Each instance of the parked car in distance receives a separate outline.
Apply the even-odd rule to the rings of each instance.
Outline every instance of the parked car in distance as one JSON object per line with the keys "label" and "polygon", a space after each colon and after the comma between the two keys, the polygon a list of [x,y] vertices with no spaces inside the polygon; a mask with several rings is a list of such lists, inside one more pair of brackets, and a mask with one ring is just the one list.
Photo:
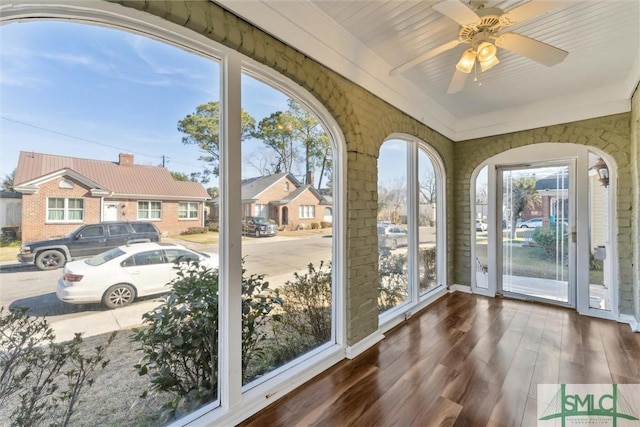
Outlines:
{"label": "parked car in distance", "polygon": [[476,221],[475,228],[477,232],[482,232],[487,231],[488,227],[488,226],[486,223],[479,219],[476,219]]}
{"label": "parked car in distance", "polygon": [[408,243],[408,232],[405,227],[395,224],[389,225],[377,225],[378,245],[379,248],[385,248],[393,250],[397,249],[400,246],[406,246]]}
{"label": "parked car in distance", "polygon": [[264,217],[248,216],[250,217],[245,217],[242,221],[242,230],[243,234],[251,234],[256,237],[267,236],[275,236],[278,232],[278,228],[276,224],[270,220]]}
{"label": "parked car in distance", "polygon": [[172,243],[138,243],[118,247],[83,260],[69,262],[65,265],[62,276],[58,282],[56,294],[61,301],[74,304],[101,303],[110,308],[122,307],[131,303],[135,298],[168,292],[170,289],[167,285],[176,278],[179,271],[175,266],[182,265],[187,269],[188,263],[195,261],[201,266],[211,269],[218,268],[218,254],[200,253]]}
{"label": "parked car in distance", "polygon": [[543,219],[541,218],[532,218],[530,219],[522,222],[518,221],[516,225],[516,228],[537,228],[542,227],[543,223]]}
{"label": "parked car in distance", "polygon": [[35,264],[39,269],[44,270],[60,268],[67,262],[75,259],[94,255],[116,247],[130,243],[149,242],[157,242],[161,240],[160,232],[151,222],[143,221],[130,222],[126,221],[116,221],[84,225],[69,233],[64,237],[45,240],[28,242],[23,244],[18,255],[18,260],[23,264]]}

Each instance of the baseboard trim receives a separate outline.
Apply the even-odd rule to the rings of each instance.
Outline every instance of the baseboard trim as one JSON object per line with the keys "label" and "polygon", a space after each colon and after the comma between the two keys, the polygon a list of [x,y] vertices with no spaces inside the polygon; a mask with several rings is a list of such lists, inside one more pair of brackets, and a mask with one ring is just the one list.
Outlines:
{"label": "baseboard trim", "polygon": [[455,284],[449,286],[449,292],[461,292],[470,294],[473,293],[471,288],[470,286],[464,285]]}
{"label": "baseboard trim", "polygon": [[637,322],[639,321],[635,319],[635,317],[631,315],[621,314],[618,319],[619,322],[629,324],[633,332],[640,332],[640,322]]}
{"label": "baseboard trim", "polygon": [[379,331],[377,331],[372,334],[361,340],[355,344],[351,346],[346,346],[345,354],[347,359],[353,359],[376,344],[384,339],[386,337]]}

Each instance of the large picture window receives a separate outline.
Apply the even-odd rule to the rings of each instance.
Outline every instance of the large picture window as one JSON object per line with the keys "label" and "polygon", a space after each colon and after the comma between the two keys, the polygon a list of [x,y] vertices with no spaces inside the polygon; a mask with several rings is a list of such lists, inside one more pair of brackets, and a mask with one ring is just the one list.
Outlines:
{"label": "large picture window", "polygon": [[143,220],[143,219],[150,220],[158,220],[162,219],[162,203],[158,201],[138,201],[138,219]]}
{"label": "large picture window", "polygon": [[[124,220],[161,221],[162,232],[177,237],[178,220],[199,220],[204,212],[197,185],[202,184],[211,197],[211,212],[217,213],[214,226],[207,227],[202,244],[184,238],[184,246],[208,247],[196,256],[200,263],[214,266],[176,283],[181,276],[175,270],[147,269],[151,281],[167,298],[146,298],[133,283],[112,283],[108,275],[101,278],[107,288],[91,302],[104,305],[104,292],[128,305],[126,321],[113,326],[124,330],[115,337],[122,363],[109,363],[100,378],[116,378],[126,391],[101,396],[113,386],[94,384],[84,402],[101,401],[105,410],[97,413],[87,404],[74,415],[92,425],[180,424],[236,425],[241,411],[253,411],[270,403],[287,388],[296,387],[345,357],[344,260],[344,225],[342,220],[344,199],[342,136],[334,119],[315,97],[278,73],[180,26],[165,31],[154,20],[145,21],[143,12],[129,21],[128,8],[93,1],[87,8],[66,7],[62,1],[54,10],[63,21],[40,20],[17,26],[3,13],[2,37],[16,46],[15,52],[29,52],[42,63],[32,71],[55,70],[67,77],[33,92],[36,102],[27,103],[24,91],[6,92],[7,105],[23,116],[23,108],[48,104],[57,129],[90,140],[120,141],[121,150],[134,151],[141,164],[155,165],[167,162],[181,194],[170,201],[155,200],[157,192],[138,193],[134,176],[123,178],[118,212]],[[71,325],[63,331],[86,331],[87,348],[106,343],[109,328],[87,329],[87,320],[101,314],[90,304],[77,303],[71,311],[54,297],[55,303],[41,309],[48,321],[63,320]],[[99,200],[107,191],[91,187],[95,200],[52,198],[46,202],[49,221],[94,221],[104,209]],[[48,139],[46,146],[59,156],[101,158],[101,154],[82,143],[82,154],[74,141]],[[326,211],[324,224],[300,234],[298,217],[315,218],[317,205]],[[241,223],[244,216],[266,217],[251,235],[243,235]],[[78,53],[91,60],[91,66],[68,68],[64,62]],[[72,22],[85,19],[124,25],[124,29]],[[120,233],[106,232],[105,244],[128,242]],[[14,300],[29,301],[36,295],[32,287],[25,287],[29,294],[17,293]],[[1,51],[2,63],[25,62]],[[46,6],[34,7],[34,16],[48,16]],[[136,403],[133,408],[121,405],[122,398]],[[85,113],[101,121],[78,120]],[[131,174],[132,168],[120,164],[123,175]],[[117,61],[104,53],[109,51],[119,51]],[[273,238],[286,233],[297,234],[296,238]],[[312,144],[309,157],[305,156],[304,144]],[[53,114],[64,103],[64,115]],[[145,390],[150,398],[136,400]],[[51,287],[42,287],[43,294],[51,294]],[[68,275],[67,280],[77,281],[79,275]],[[123,370],[141,375],[118,375]],[[62,99],[52,88],[66,93]],[[114,20],[115,9],[124,11]],[[20,10],[20,20],[30,13]],[[58,336],[62,342],[74,336]],[[7,276],[8,283],[20,279]],[[87,130],[76,126],[89,123]],[[144,316],[151,310],[159,315]]]}
{"label": "large picture window", "polygon": [[84,217],[84,200],[80,198],[49,198],[47,201],[47,221],[53,221],[68,222],[83,221]]}

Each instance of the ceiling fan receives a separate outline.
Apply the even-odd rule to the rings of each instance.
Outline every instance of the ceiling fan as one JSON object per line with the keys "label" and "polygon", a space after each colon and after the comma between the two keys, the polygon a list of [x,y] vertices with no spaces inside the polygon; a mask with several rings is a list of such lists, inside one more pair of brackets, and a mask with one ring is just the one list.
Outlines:
{"label": "ceiling fan", "polygon": [[501,30],[561,6],[562,2],[542,0],[532,0],[507,12],[495,7],[485,8],[486,1],[476,1],[472,0],[468,3],[476,9],[476,13],[459,0],[442,0],[431,7],[459,24],[458,38],[442,45],[392,69],[388,75],[397,75],[421,63],[464,43],[470,44],[470,48],[464,51],[458,62],[447,93],[452,94],[462,90],[468,75],[475,67],[480,66],[481,71],[485,71],[498,64],[497,47],[505,49],[547,66],[553,66],[563,61],[569,52],[513,32],[500,33]]}

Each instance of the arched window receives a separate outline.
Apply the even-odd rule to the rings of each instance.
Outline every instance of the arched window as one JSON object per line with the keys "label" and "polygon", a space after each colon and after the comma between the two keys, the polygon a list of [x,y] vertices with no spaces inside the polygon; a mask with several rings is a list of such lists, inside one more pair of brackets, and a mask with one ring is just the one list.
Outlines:
{"label": "arched window", "polygon": [[379,296],[378,300],[382,325],[395,322],[428,302],[430,296],[443,289],[444,277],[444,227],[439,226],[439,219],[444,218],[445,212],[444,189],[444,170],[441,159],[435,151],[422,141],[407,135],[394,135],[381,146],[378,163],[378,212],[377,231],[379,262]]}
{"label": "arched window", "polygon": [[[204,301],[192,299],[188,318],[202,322],[189,328],[147,335],[158,340],[162,355],[175,355],[189,347],[206,347],[208,358],[205,377],[187,397],[161,392],[163,402],[144,401],[136,405],[136,418],[153,420],[169,398],[181,405],[176,413],[188,413],[180,423],[192,420],[219,425],[234,424],[246,408],[255,411],[271,402],[266,396],[277,396],[288,387],[296,387],[345,357],[342,283],[344,279],[342,255],[343,138],[331,115],[313,96],[284,76],[170,22],[107,2],[97,2],[80,10],[72,0],[68,5],[3,8],[2,38],[20,50],[48,63],[30,75],[25,68],[28,64],[5,49],[2,53],[3,68],[15,64],[26,80],[43,71],[49,80],[73,77],[73,84],[61,95],[58,83],[37,87],[25,83],[20,91],[3,92],[3,104],[21,118],[19,106],[33,112],[49,105],[52,120],[65,99],[64,118],[76,120],[29,124],[54,131],[38,139],[48,141],[42,150],[48,154],[114,162],[119,152],[132,152],[132,164],[118,167],[127,174],[139,166],[169,168],[176,180],[193,179],[202,183],[203,201],[213,197],[211,210],[219,232],[199,250],[218,260],[213,279],[202,280]],[[306,132],[318,136],[317,150],[334,168],[325,175],[313,168],[324,160],[298,158],[301,148],[285,154],[269,149],[270,135],[277,131],[294,146],[299,142],[297,119],[312,125]],[[165,233],[172,215],[178,215],[178,201],[153,197],[162,211],[156,226]],[[122,423],[127,414],[115,400],[101,402],[109,419],[91,419],[90,424]],[[119,372],[111,376],[132,381],[128,400],[133,401],[150,385],[148,376],[123,375]],[[159,305],[149,300],[128,306],[136,326],[149,327],[141,315]],[[102,213],[103,191],[83,195],[86,215]],[[164,272],[156,269],[151,294],[165,291],[173,273],[170,264]],[[277,237],[298,227],[313,229],[326,237],[311,235],[284,243]],[[86,316],[81,305],[64,322],[78,318],[77,330],[88,336],[102,334],[104,330],[86,331]],[[30,16],[54,16],[67,19],[63,22],[32,21],[21,25],[11,23]],[[121,344],[134,365],[140,360],[139,345]],[[316,295],[307,294],[303,275],[319,284]],[[330,208],[333,229],[320,228]],[[63,312],[45,310],[54,325]],[[266,196],[255,188],[290,192]],[[91,120],[83,120],[87,111],[73,111],[74,106],[92,110]],[[110,23],[109,27],[86,25],[85,21]],[[9,127],[2,127],[2,139],[9,141]],[[115,152],[107,151],[105,145],[116,145]],[[138,203],[127,193],[130,205]],[[134,294],[129,286],[120,290]],[[70,230],[57,228],[58,235]],[[108,183],[96,182],[108,189]],[[138,185],[133,179],[122,180]]]}

